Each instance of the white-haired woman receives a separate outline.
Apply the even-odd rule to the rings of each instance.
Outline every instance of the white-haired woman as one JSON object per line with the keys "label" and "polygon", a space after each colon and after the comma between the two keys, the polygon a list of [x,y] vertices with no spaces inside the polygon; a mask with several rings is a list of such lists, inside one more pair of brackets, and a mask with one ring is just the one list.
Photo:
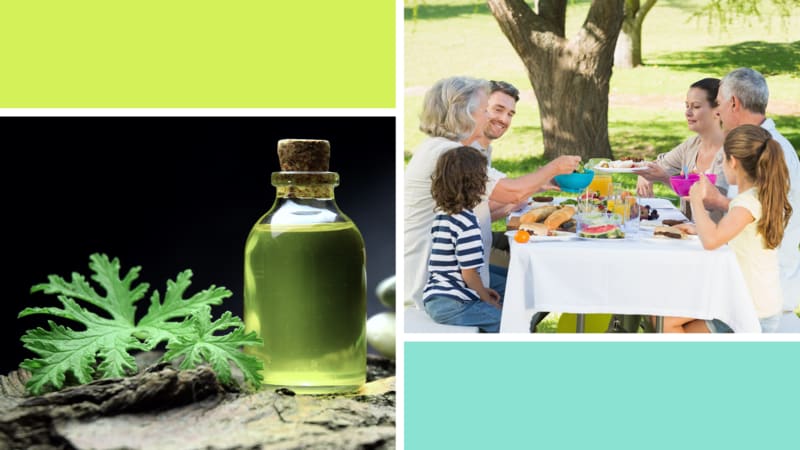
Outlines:
{"label": "white-haired woman", "polygon": [[[413,155],[405,169],[404,184],[404,295],[423,310],[422,293],[428,278],[428,261],[431,249],[430,233],[434,218],[435,203],[431,194],[431,178],[439,156],[446,151],[461,146],[472,146],[484,151],[476,141],[484,133],[488,120],[487,108],[490,84],[487,80],[459,76],[438,80],[425,95],[420,120],[420,130],[430,136],[413,151]],[[519,203],[548,183],[558,174],[572,172],[580,161],[579,156],[562,156],[552,161],[537,171],[515,178],[506,178],[504,174],[489,167],[486,192],[487,196],[474,210],[480,224],[485,260],[488,261],[492,240],[489,199],[504,203]],[[489,270],[488,263],[480,273],[483,284],[503,294],[505,289],[505,276],[501,271]]]}

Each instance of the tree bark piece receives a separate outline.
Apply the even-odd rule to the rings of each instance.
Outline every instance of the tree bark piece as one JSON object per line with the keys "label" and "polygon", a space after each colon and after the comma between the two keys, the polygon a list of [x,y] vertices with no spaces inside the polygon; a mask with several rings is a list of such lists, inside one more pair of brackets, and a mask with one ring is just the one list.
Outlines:
{"label": "tree bark piece", "polygon": [[22,448],[59,449],[243,449],[268,447],[277,449],[322,448],[339,449],[358,448],[395,449],[395,404],[394,361],[372,356],[368,359],[368,382],[358,393],[347,395],[298,395],[287,389],[243,393],[221,385],[208,366],[182,372],[166,364],[157,364],[132,377],[99,381],[35,397],[25,396],[24,389],[27,374],[21,370],[0,379],[0,450]]}

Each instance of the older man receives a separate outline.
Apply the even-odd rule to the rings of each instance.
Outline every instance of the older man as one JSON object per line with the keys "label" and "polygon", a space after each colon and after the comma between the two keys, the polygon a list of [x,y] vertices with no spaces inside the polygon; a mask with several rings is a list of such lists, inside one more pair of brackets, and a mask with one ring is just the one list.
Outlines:
{"label": "older man", "polygon": [[[793,213],[785,230],[783,239],[778,250],[782,291],[784,304],[784,311],[778,331],[800,332],[800,320],[793,311],[800,302],[800,161],[795,150],[789,141],[777,131],[774,121],[766,117],[766,110],[769,94],[766,81],[760,73],[750,68],[738,68],[729,73],[722,79],[719,87],[717,100],[718,104],[717,113],[725,133],[741,125],[748,124],[760,126],[770,132],[772,136],[782,147],[790,178],[789,201],[793,209]],[[727,211],[730,200],[738,192],[733,185],[727,198],[714,189],[708,189],[713,195],[705,200],[705,207]]]}

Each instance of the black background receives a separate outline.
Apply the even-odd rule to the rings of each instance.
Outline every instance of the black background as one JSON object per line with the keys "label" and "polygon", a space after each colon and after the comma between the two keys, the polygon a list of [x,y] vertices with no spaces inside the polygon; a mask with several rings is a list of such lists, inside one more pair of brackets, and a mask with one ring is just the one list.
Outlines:
{"label": "black background", "polygon": [[[194,273],[186,298],[212,285],[227,287],[234,294],[213,310],[214,319],[226,309],[242,318],[244,243],[252,225],[270,209],[276,193],[269,176],[278,169],[277,140],[285,138],[327,139],[331,144],[331,170],[340,173],[340,185],[334,190],[339,208],[355,222],[364,237],[367,252],[368,316],[386,310],[373,293],[378,282],[395,273],[395,117],[8,117],[0,119],[0,147],[4,158],[2,175],[4,247],[2,314],[2,353],[0,374],[15,369],[24,358],[36,356],[22,347],[20,338],[27,329],[46,325],[48,316],[38,315],[16,318],[24,307],[58,305],[54,295],[29,293],[32,285],[45,282],[51,273],[71,280],[71,272],[93,275],[88,266],[90,253],[103,253],[120,259],[123,274],[135,265],[142,268],[137,281],[151,284],[147,295],[136,304],[141,317],[155,288],[163,296],[168,279],[174,279],[179,272],[190,268]],[[60,321],[79,329],[77,323]]]}

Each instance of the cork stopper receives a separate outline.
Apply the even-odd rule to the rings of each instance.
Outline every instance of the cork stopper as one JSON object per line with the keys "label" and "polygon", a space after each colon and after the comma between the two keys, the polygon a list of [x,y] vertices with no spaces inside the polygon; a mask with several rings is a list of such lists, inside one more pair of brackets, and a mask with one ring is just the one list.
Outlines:
{"label": "cork stopper", "polygon": [[319,171],[323,172],[329,170],[330,150],[330,143],[326,140],[304,139],[283,139],[278,141],[278,153],[281,171]]}

